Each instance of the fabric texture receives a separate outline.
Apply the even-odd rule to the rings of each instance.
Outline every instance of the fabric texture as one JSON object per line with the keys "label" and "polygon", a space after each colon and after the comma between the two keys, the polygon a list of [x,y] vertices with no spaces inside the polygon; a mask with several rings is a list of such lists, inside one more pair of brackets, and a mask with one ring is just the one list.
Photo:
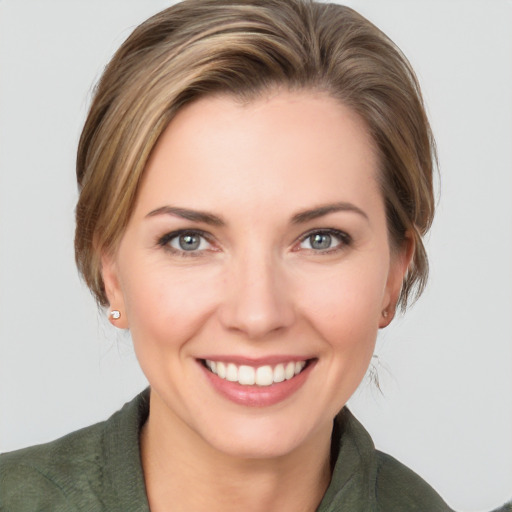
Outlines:
{"label": "fabric texture", "polygon": [[[52,442],[0,455],[0,512],[53,512],[90,511],[149,512],[139,451],[139,432],[149,413],[149,390],[148,388],[106,421],[80,430]],[[335,420],[333,432],[333,457],[334,467],[331,482],[316,512],[443,512],[451,510],[432,488],[412,471],[393,458],[376,450],[368,433],[345,407]]]}

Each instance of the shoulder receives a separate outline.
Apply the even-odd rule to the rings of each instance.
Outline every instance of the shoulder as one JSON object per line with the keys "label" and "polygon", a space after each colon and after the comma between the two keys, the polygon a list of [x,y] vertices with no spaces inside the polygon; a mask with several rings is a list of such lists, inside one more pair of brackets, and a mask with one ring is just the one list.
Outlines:
{"label": "shoulder", "polygon": [[148,396],[150,390],[146,390],[105,421],[79,430],[52,442],[23,449],[0,455],[0,510],[8,512],[49,511],[55,512],[80,510],[113,511],[148,510],[139,451],[139,433],[149,411]]}
{"label": "shoulder", "polygon": [[8,510],[22,511],[27,510],[75,510],[72,504],[78,494],[94,495],[95,488],[100,479],[103,423],[100,423],[78,431],[52,442],[23,449],[0,455],[0,482],[1,504]]}
{"label": "shoulder", "polygon": [[336,460],[332,480],[323,503],[324,510],[343,510],[348,502],[351,511],[364,512],[451,512],[450,508],[430,485],[413,471],[391,456],[376,450],[370,435],[348,409],[344,408],[336,418],[333,433],[333,444],[338,447],[334,452]]}
{"label": "shoulder", "polygon": [[391,456],[375,450],[376,479],[375,483],[376,499],[379,511],[408,512],[414,511],[423,512],[447,512],[451,510],[434,489],[424,480],[412,470]]}

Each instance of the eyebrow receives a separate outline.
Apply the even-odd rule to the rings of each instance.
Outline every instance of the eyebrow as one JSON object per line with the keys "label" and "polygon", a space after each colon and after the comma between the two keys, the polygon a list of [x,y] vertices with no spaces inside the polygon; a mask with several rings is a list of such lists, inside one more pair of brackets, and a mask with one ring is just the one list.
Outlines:
{"label": "eyebrow", "polygon": [[[148,213],[145,217],[152,217],[160,215],[169,215],[181,218],[195,222],[200,222],[215,226],[225,226],[226,224],[222,218],[216,215],[202,211],[169,206],[163,206]],[[352,212],[360,215],[368,220],[367,214],[362,210],[353,204],[345,202],[339,202],[319,206],[315,208],[302,211],[294,215],[291,220],[291,224],[302,224],[329,214],[337,212]]]}
{"label": "eyebrow", "polygon": [[315,208],[303,211],[296,214],[292,217],[292,224],[302,224],[329,214],[337,212],[352,212],[360,215],[369,221],[368,215],[358,207],[351,203],[343,202],[338,202],[319,206]]}
{"label": "eyebrow", "polygon": [[163,206],[152,211],[147,214],[146,217],[153,217],[159,215],[170,215],[196,222],[200,222],[211,225],[218,226],[224,226],[225,224],[223,219],[211,213],[183,208],[168,206]]}

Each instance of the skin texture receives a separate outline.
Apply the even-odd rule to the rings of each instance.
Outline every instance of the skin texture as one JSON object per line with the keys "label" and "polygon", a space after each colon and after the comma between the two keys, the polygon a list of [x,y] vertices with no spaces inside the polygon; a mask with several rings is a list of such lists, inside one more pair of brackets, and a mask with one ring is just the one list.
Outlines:
{"label": "skin texture", "polygon": [[[412,248],[390,252],[383,199],[377,181],[378,164],[372,141],[359,117],[335,100],[320,93],[278,91],[244,104],[228,96],[206,97],[182,109],[164,132],[148,163],[133,214],[116,254],[103,257],[103,275],[111,307],[123,313],[113,324],[130,329],[139,362],[152,387],[150,415],[142,436],[143,466],[152,510],[164,509],[167,502],[192,510],[231,510],[315,510],[329,482],[329,449],[332,420],[361,382],[372,356],[378,329],[390,323]],[[314,361],[302,385],[291,395],[270,406],[256,407],[232,402],[213,388],[201,359],[222,359],[226,357],[255,359],[273,358],[306,359]],[[198,230],[204,233],[198,249],[187,252],[180,248],[179,237],[165,236],[178,230]],[[160,210],[167,206],[215,215],[216,225],[201,219],[184,219],[178,214]],[[311,231],[325,235],[326,230],[340,230],[344,235],[332,235],[328,249],[315,249],[311,244]],[[297,214],[342,202],[345,208],[309,219]]]}

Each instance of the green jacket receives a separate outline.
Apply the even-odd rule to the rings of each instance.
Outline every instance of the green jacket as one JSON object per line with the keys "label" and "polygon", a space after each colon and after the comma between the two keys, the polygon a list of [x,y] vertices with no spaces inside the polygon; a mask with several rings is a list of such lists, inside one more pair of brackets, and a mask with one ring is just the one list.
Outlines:
{"label": "green jacket", "polygon": [[[106,421],[83,429],[52,442],[0,455],[0,512],[42,512],[101,511],[138,512],[149,511],[139,452],[139,432],[149,413],[149,392],[146,390]],[[335,419],[333,433],[333,460],[335,464],[331,482],[317,511],[380,512],[443,512],[451,510],[431,487],[417,475],[393,458],[376,450],[369,435],[345,407]]]}

